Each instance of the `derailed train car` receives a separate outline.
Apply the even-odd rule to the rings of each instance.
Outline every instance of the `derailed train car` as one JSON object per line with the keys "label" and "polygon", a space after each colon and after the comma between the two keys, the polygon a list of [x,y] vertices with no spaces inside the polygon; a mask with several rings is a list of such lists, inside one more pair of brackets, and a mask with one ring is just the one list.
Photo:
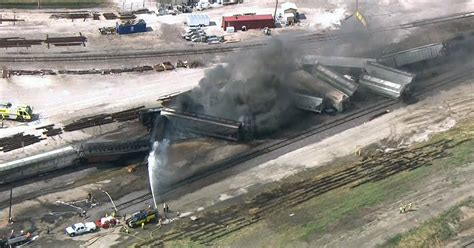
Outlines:
{"label": "derailed train car", "polygon": [[318,97],[305,94],[301,93],[294,92],[290,93],[292,102],[293,102],[294,106],[302,110],[318,113],[322,113],[324,110],[324,98],[322,97]]}
{"label": "derailed train car", "polygon": [[365,67],[365,72],[359,78],[359,82],[362,86],[367,88],[377,94],[394,99],[399,99],[404,96],[408,96],[409,94],[412,82],[414,81],[415,75],[410,73],[393,68],[385,66],[375,62],[368,62]]}
{"label": "derailed train car", "polygon": [[162,108],[160,114],[160,115],[166,117],[173,127],[179,129],[192,133],[223,139],[234,141],[239,141],[243,136],[243,124],[242,122],[205,115],[187,112],[179,111],[175,109],[167,108]]}
{"label": "derailed train car", "polygon": [[290,77],[292,84],[296,91],[302,91],[307,93],[313,96],[324,98],[324,108],[331,108],[339,112],[342,112],[350,106],[350,101],[349,96],[333,87],[327,83],[315,77],[309,73],[303,70],[299,70],[299,71],[292,73]]}
{"label": "derailed train car", "polygon": [[395,67],[403,67],[403,66],[423,61],[425,61],[440,57],[445,55],[447,50],[447,44],[443,43],[434,43],[428,45],[417,47],[410,49],[382,56],[381,58],[377,59],[377,62],[381,63],[388,66]]}
{"label": "derailed train car", "polygon": [[333,70],[330,69],[317,63],[313,65],[304,65],[304,68],[314,76],[330,85],[350,97],[356,92],[358,88],[358,84],[354,81],[350,79],[346,78],[342,75]]}

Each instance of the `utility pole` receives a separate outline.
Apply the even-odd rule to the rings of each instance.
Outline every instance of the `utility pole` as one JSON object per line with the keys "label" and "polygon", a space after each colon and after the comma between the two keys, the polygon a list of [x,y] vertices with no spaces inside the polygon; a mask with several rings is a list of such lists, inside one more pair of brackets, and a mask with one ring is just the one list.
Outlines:
{"label": "utility pole", "polygon": [[38,0],[38,9],[40,9],[40,1],[42,0]]}
{"label": "utility pole", "polygon": [[274,14],[274,24],[276,21],[276,15],[279,1],[277,0],[276,1],[276,2]]}

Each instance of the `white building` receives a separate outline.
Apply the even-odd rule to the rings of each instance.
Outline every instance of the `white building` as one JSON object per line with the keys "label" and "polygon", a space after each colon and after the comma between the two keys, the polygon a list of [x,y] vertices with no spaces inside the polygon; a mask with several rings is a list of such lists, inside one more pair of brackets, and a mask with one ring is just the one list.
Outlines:
{"label": "white building", "polygon": [[204,14],[198,13],[200,14],[196,14],[192,13],[194,14],[188,14],[186,22],[187,26],[209,26],[210,22],[210,18],[209,18],[208,14]]}
{"label": "white building", "polygon": [[281,9],[283,16],[283,20],[281,21],[287,25],[291,25],[296,22],[296,18],[297,8],[296,4],[290,2],[286,2],[281,4]]}

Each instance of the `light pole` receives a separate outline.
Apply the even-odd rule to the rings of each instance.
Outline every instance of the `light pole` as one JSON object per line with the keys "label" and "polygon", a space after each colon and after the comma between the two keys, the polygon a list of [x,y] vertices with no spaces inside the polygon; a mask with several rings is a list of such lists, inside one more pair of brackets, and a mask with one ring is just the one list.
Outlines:
{"label": "light pole", "polygon": [[278,4],[278,2],[280,1],[276,0],[276,2],[274,14],[274,24],[276,21],[276,16]]}

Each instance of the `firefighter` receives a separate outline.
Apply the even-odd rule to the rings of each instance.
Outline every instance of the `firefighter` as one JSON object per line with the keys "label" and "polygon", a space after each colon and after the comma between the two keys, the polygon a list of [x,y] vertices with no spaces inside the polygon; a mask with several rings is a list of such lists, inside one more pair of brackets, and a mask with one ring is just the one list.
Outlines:
{"label": "firefighter", "polygon": [[402,214],[406,212],[406,206],[404,205],[402,205],[399,210],[400,212],[400,214]]}

